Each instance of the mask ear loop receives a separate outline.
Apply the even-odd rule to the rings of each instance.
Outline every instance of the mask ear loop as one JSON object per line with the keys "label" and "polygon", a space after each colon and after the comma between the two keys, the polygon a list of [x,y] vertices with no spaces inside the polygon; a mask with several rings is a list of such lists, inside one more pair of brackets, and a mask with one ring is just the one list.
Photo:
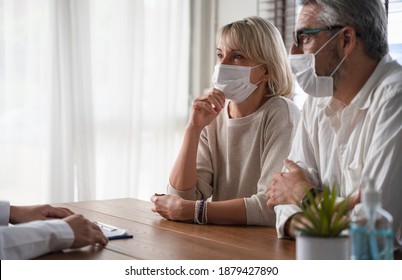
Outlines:
{"label": "mask ear loop", "polygon": [[[276,95],[272,90],[267,80],[266,82],[268,83],[268,89],[269,89],[273,92],[269,94],[265,94],[265,97],[271,97]],[[266,79],[262,79],[256,83],[255,86],[258,86],[261,82],[265,81],[265,80]],[[259,65],[254,66],[250,69],[252,69],[256,68],[262,65],[265,65],[263,64],[259,64]]]}
{"label": "mask ear loop", "polygon": [[[263,96],[267,97],[271,97],[276,95],[273,91],[273,89],[272,89],[270,84],[268,80],[262,79],[256,83],[256,84],[254,85],[259,86],[257,85],[264,81],[265,82],[267,82],[267,91],[270,90],[271,92],[272,93],[267,93]],[[259,64],[259,65],[252,67],[255,68],[259,66],[263,65],[265,64]]]}
{"label": "mask ear loop", "polygon": [[[314,57],[315,56],[326,46],[342,31],[340,30],[334,34],[329,40],[314,53]],[[333,71],[330,75],[329,77],[332,77],[334,74],[339,68],[347,57],[347,55],[345,55],[345,56],[338,65]]]}
{"label": "mask ear loop", "polygon": [[[264,65],[262,62],[261,64],[251,67],[251,70],[260,66]],[[257,86],[264,80],[262,79],[258,81],[255,85],[256,86]]]}
{"label": "mask ear loop", "polygon": [[[256,83],[255,86],[257,86],[262,82],[264,81],[267,82],[268,89],[270,89],[272,91],[272,90],[269,83],[264,79],[262,79]],[[269,97],[277,95],[276,94],[272,92],[272,93],[268,94],[265,94],[265,97]],[[251,68],[252,69],[256,68],[262,65],[263,65],[265,64],[261,64],[257,65]]]}
{"label": "mask ear loop", "polygon": [[344,57],[338,65],[330,75],[331,78],[334,74],[339,68],[347,57],[349,55],[345,55]]}
{"label": "mask ear loop", "polygon": [[255,66],[252,66],[251,69],[252,69],[256,68],[265,64],[262,63]]}
{"label": "mask ear loop", "polygon": [[342,31],[340,29],[339,31],[334,34],[328,41],[317,50],[314,54],[315,56],[324,48]]}

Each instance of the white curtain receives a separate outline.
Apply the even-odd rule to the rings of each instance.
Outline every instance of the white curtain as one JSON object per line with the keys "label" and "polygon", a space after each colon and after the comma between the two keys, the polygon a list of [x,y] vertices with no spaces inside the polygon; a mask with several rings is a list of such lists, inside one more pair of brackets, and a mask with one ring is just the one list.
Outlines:
{"label": "white curtain", "polygon": [[70,201],[124,197],[147,199],[152,193],[165,191],[169,171],[177,152],[188,113],[189,29],[190,0],[0,0],[0,197],[17,204]]}

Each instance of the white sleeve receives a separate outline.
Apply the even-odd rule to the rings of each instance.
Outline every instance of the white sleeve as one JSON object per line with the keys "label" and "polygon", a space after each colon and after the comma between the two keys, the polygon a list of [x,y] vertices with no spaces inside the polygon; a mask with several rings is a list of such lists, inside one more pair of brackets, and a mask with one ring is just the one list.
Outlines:
{"label": "white sleeve", "polygon": [[15,226],[0,226],[0,259],[31,259],[50,252],[57,251],[68,248],[71,246],[74,240],[74,234],[70,226],[64,220],[49,220],[45,221],[36,221],[27,223],[19,224]]}
{"label": "white sleeve", "polygon": [[[310,133],[307,127],[310,121],[308,117],[313,113],[310,112],[311,108],[317,107],[313,103],[313,97],[309,97],[306,101],[303,108],[302,117],[297,128],[296,134],[293,141],[291,151],[288,158],[296,163],[299,167],[303,168],[313,184],[318,187],[321,185],[319,180],[318,169],[316,166],[316,161],[314,155],[314,150],[311,144]],[[279,238],[286,237],[284,233],[284,225],[289,218],[301,210],[294,204],[275,205],[274,209],[276,214],[276,224],[277,234]],[[285,172],[288,170],[284,167],[283,171]]]}
{"label": "white sleeve", "polygon": [[10,205],[9,201],[6,201],[0,200],[0,226],[7,226],[9,223],[10,209]]}
{"label": "white sleeve", "polygon": [[274,207],[274,210],[276,214],[276,221],[277,237],[280,238],[285,238],[286,236],[285,237],[284,227],[286,222],[289,218],[290,217],[299,212],[300,212],[300,209],[294,204],[285,204],[283,205],[278,205]]}

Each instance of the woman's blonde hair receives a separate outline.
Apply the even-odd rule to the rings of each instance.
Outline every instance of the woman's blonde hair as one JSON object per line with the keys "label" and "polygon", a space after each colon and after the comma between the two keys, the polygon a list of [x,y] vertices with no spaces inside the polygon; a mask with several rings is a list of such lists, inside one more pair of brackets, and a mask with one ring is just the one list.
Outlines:
{"label": "woman's blonde hair", "polygon": [[221,28],[217,35],[217,45],[221,45],[233,50],[238,50],[244,53],[250,59],[258,64],[264,64],[268,72],[269,80],[267,81],[268,89],[272,94],[288,97],[292,96],[293,87],[292,76],[289,64],[287,52],[282,39],[281,35],[275,26],[265,19],[256,17],[248,17],[242,20],[231,23]]}

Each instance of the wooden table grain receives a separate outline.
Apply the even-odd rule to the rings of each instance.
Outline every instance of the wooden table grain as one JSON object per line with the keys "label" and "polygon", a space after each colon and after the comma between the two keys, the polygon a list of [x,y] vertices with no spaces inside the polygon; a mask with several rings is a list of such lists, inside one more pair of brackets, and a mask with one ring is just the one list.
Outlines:
{"label": "wooden table grain", "polygon": [[62,259],[67,260],[71,259],[78,260],[84,259],[101,260],[127,260],[131,259],[150,260],[243,260],[263,260],[267,259],[278,260],[291,260],[295,258],[295,241],[277,238],[275,228],[254,226],[232,226],[200,225],[169,221],[152,212],[150,202],[130,198],[118,199],[78,202],[58,204],[57,206],[67,207],[77,213],[81,213],[91,221],[97,221],[126,229],[135,235],[133,239],[111,240],[105,247],[99,246],[89,246],[79,249],[72,249],[45,255],[38,259]]}

